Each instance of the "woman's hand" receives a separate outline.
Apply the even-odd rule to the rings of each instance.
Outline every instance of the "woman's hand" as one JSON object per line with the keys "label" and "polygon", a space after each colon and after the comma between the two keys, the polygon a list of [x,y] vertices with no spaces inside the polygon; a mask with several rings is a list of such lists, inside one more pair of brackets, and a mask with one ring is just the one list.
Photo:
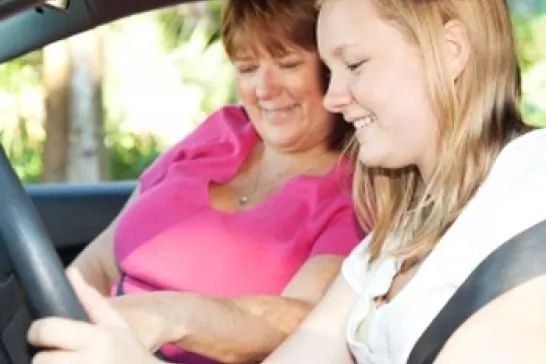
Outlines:
{"label": "woman's hand", "polygon": [[123,318],[145,349],[150,352],[155,352],[163,345],[178,338],[173,336],[174,329],[167,316],[172,305],[168,302],[174,300],[169,296],[173,293],[165,292],[148,292],[144,293],[137,293],[129,295],[110,298],[109,302]]}
{"label": "woman's hand", "polygon": [[130,327],[109,303],[95,290],[86,284],[77,272],[69,272],[69,278],[92,323],[79,322],[74,320],[54,317],[37,320],[31,326],[28,333],[28,339],[31,344],[38,347],[48,349],[38,353],[33,360],[32,364],[119,364],[123,363],[142,364],[149,364],[160,362],[146,351],[132,331]]}

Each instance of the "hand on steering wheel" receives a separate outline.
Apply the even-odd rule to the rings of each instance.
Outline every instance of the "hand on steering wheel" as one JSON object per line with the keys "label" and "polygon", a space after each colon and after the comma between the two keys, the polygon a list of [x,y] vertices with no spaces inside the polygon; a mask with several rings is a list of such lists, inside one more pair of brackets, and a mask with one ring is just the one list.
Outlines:
{"label": "hand on steering wheel", "polygon": [[68,272],[69,278],[92,323],[88,323],[64,318],[54,317],[39,319],[32,324],[28,333],[28,339],[30,343],[38,347],[47,348],[48,350],[40,352],[33,358],[33,364],[119,364],[123,363],[146,364],[159,362],[153,356],[144,349],[128,325],[110,304],[98,292],[88,285],[77,271]]}

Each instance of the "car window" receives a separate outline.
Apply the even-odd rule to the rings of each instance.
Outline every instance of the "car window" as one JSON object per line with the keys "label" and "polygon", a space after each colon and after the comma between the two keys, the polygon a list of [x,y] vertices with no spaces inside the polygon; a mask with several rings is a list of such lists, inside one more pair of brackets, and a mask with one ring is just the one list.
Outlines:
{"label": "car window", "polygon": [[[216,0],[186,4],[144,13],[116,21],[93,30],[47,46],[42,49],[0,65],[0,140],[23,181],[29,184],[48,182],[94,182],[118,180],[134,180],[162,151],[192,131],[210,112],[224,103],[237,101],[233,86],[231,66],[225,57],[219,36],[221,1]],[[511,2],[522,72],[522,109],[526,120],[535,125],[546,125],[546,1],[517,0]]]}
{"label": "car window", "polygon": [[131,16],[53,44],[19,58],[0,65],[0,112],[3,120],[0,126],[0,139],[24,183],[59,182],[94,182],[114,180],[133,180],[165,149],[189,133],[203,120],[205,115],[227,102],[236,102],[233,90],[231,67],[225,56],[219,37],[220,1],[216,0],[181,5]]}

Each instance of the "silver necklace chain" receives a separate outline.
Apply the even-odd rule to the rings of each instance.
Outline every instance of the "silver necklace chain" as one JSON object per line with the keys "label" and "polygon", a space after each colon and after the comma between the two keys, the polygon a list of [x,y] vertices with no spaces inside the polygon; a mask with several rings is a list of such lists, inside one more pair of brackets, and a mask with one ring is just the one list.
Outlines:
{"label": "silver necklace chain", "polygon": [[[241,208],[247,206],[251,199],[256,193],[258,189],[259,184],[261,175],[261,162],[258,168],[254,182],[253,187],[250,193],[246,194],[242,194],[238,196],[238,203]],[[305,174],[309,172],[319,165],[319,162],[315,162],[306,168],[294,174],[290,178],[290,174],[285,175],[285,181],[296,176]]]}
{"label": "silver necklace chain", "polygon": [[258,185],[261,173],[261,162],[257,169],[256,176],[254,179],[254,182],[253,187],[250,193],[251,194],[245,194],[241,195],[238,197],[238,201],[239,205],[241,208],[246,206],[250,200],[251,197],[253,197],[257,190]]}

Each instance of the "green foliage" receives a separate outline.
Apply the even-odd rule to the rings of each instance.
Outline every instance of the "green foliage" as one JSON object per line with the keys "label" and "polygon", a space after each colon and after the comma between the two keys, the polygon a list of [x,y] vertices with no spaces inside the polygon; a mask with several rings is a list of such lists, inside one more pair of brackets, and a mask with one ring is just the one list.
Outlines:
{"label": "green foliage", "polygon": [[[163,150],[159,142],[151,135],[140,135],[132,133],[110,133],[107,138],[109,161],[111,180],[134,180],[152,163]],[[41,157],[43,146],[42,141],[30,139],[24,121],[21,121],[20,126],[15,133],[11,133],[6,130],[0,130],[0,141],[16,172],[23,182],[30,184],[39,182],[43,166]]]}
{"label": "green foliage", "polygon": [[197,93],[202,93],[200,108],[204,113],[209,113],[216,109],[223,104],[237,102],[231,68],[225,54],[221,40],[221,23],[222,3],[217,0],[213,1],[189,3],[159,11],[157,17],[162,32],[165,49],[174,66],[179,70],[181,82],[188,87],[194,88]]}
{"label": "green foliage", "polygon": [[542,126],[546,126],[546,14],[542,13],[536,15],[528,15],[524,16],[516,14],[513,15],[514,27],[517,41],[518,55],[523,77],[523,95],[521,108],[525,119],[529,124]]}
{"label": "green foliage", "polygon": [[514,16],[513,19],[517,43],[518,53],[520,63],[523,72],[534,66],[537,62],[546,61],[546,44],[544,44],[546,33],[546,14],[532,17],[528,17]]}
{"label": "green foliage", "polygon": [[24,103],[23,93],[29,90],[39,88],[41,59],[40,52],[34,52],[17,59],[0,65],[0,99],[2,103],[0,129],[0,142],[7,156],[12,162],[13,166],[20,178],[29,183],[38,181],[41,174],[42,166],[41,156],[42,146],[40,139],[32,134],[29,129],[29,121],[25,112],[27,107]]}
{"label": "green foliage", "polygon": [[108,135],[109,155],[109,164],[112,180],[134,180],[153,162],[162,151],[162,148],[156,139],[151,135],[139,135],[132,133],[111,133]]}
{"label": "green foliage", "polygon": [[163,38],[165,48],[169,50],[174,49],[188,42],[195,33],[199,27],[207,39],[206,44],[212,44],[220,39],[221,31],[220,27],[221,19],[222,6],[220,1],[214,0],[214,1],[190,3],[180,5],[176,7],[163,9],[157,12],[157,18],[162,28]]}
{"label": "green foliage", "polygon": [[17,94],[30,84],[36,84],[40,82],[41,64],[41,52],[37,51],[8,62],[0,64],[0,87],[1,91],[13,94]]}
{"label": "green foliage", "polygon": [[17,128],[13,130],[7,129],[0,130],[0,142],[8,158],[11,162],[18,176],[26,183],[34,183],[38,181],[42,171],[42,162],[41,157],[42,145],[40,141],[31,139],[24,119],[20,119]]}

